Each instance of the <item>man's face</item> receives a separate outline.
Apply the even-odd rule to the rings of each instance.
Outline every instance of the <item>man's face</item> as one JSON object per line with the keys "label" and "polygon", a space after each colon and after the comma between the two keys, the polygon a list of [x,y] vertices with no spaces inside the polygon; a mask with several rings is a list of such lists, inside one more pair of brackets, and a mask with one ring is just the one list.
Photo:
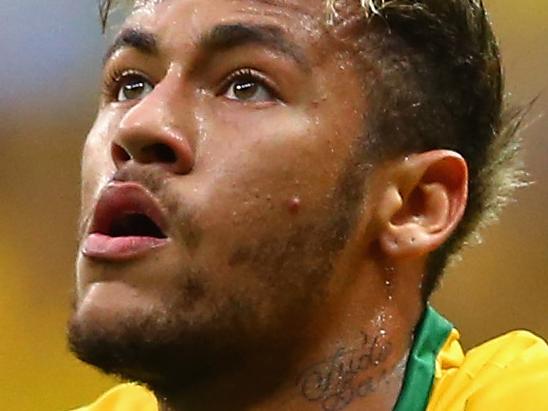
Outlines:
{"label": "man's face", "polygon": [[115,48],[105,64],[105,89],[97,120],[88,137],[83,154],[82,233],[77,263],[77,301],[68,336],[78,356],[107,370],[151,381],[183,365],[193,372],[193,363],[207,369],[206,358],[217,368],[220,361],[242,357],[244,352],[294,347],[311,317],[318,314],[321,300],[329,293],[340,252],[345,246],[355,214],[360,205],[364,170],[360,167],[365,105],[358,66],[325,22],[324,2],[319,0],[215,0],[170,0],[149,2],[135,10],[125,24]]}

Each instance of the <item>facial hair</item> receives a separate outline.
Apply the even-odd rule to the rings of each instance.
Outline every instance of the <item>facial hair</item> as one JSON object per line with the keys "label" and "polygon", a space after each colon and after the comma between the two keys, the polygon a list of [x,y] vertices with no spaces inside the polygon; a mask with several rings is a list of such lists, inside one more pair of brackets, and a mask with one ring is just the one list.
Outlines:
{"label": "facial hair", "polygon": [[[292,357],[297,356],[294,347],[307,323],[321,305],[327,283],[337,256],[348,240],[363,196],[363,184],[366,173],[366,167],[356,167],[360,150],[353,150],[354,155],[348,162],[338,181],[332,202],[315,224],[297,225],[288,232],[271,234],[267,237],[253,240],[252,244],[241,244],[232,252],[229,264],[233,269],[244,270],[261,277],[264,287],[269,293],[268,300],[277,302],[267,317],[258,312],[256,296],[235,289],[228,293],[205,318],[193,318],[194,309],[207,299],[209,286],[206,279],[213,278],[207,267],[196,266],[181,268],[174,286],[176,292],[160,306],[145,307],[127,312],[117,318],[115,329],[94,322],[82,321],[78,315],[78,304],[74,303],[74,313],[68,325],[69,347],[78,358],[109,374],[148,385],[153,391],[166,395],[183,387],[190,389],[194,385],[250,364],[266,367],[273,380],[283,375]],[[151,173],[140,181],[153,192],[161,187],[161,177]],[[179,221],[188,229],[192,222],[184,217]],[[117,179],[132,178],[122,172],[117,175]]]}

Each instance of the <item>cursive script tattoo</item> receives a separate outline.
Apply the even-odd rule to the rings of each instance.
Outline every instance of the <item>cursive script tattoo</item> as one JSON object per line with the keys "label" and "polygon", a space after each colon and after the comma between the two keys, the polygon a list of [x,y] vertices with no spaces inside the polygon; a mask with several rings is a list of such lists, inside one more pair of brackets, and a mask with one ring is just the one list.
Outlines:
{"label": "cursive script tattoo", "polygon": [[357,397],[364,397],[373,391],[375,386],[373,378],[369,377],[358,378],[360,373],[379,366],[387,359],[391,349],[391,344],[379,336],[370,339],[366,334],[362,333],[362,341],[360,347],[355,349],[343,348],[338,349],[334,354],[326,360],[315,364],[310,367],[301,374],[297,381],[298,386],[303,396],[309,401],[319,403],[324,411],[337,411],[341,410]]}

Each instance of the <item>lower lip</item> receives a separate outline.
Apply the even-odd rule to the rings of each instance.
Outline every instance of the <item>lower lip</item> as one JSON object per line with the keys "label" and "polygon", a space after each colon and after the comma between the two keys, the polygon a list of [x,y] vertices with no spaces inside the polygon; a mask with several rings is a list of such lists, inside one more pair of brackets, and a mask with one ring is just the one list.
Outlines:
{"label": "lower lip", "polygon": [[122,237],[111,237],[107,235],[96,233],[92,233],[84,241],[82,247],[82,253],[87,257],[97,259],[115,261],[122,261],[134,259],[144,255],[167,244],[169,240],[162,238],[134,236]]}

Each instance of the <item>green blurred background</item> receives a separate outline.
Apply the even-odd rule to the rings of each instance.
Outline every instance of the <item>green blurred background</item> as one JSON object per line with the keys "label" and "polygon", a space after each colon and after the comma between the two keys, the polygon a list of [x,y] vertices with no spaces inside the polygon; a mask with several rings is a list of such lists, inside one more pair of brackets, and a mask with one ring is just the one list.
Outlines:
{"label": "green blurred background", "polygon": [[[94,116],[101,57],[104,50],[104,40],[100,34],[95,0],[0,0],[0,336],[0,410],[65,410],[91,400],[114,382],[72,358],[65,346],[64,329],[70,308],[79,184],[79,155],[84,138]],[[548,94],[548,0],[486,0],[501,43],[512,102],[526,102],[540,94],[524,132],[526,164],[535,184],[517,194],[516,201],[505,210],[500,224],[485,231],[483,246],[466,250],[463,262],[452,268],[434,302],[462,331],[464,343],[468,347],[513,328],[527,328],[546,338],[548,334],[548,282],[546,278],[548,262],[548,220],[545,216],[548,196],[548,139]]]}

